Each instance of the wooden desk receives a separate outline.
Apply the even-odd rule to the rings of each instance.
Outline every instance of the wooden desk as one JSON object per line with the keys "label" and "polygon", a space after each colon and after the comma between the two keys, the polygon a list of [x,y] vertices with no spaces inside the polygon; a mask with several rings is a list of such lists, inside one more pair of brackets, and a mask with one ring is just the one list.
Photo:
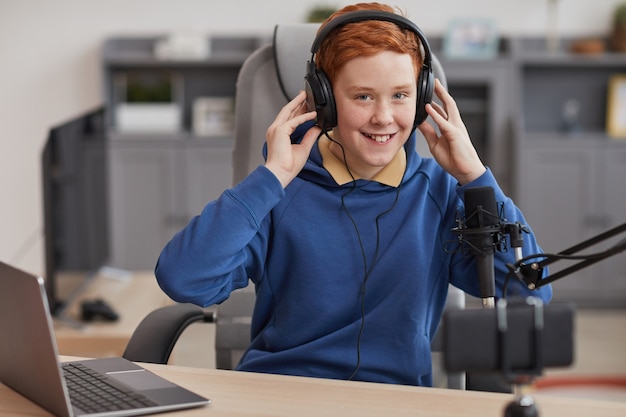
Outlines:
{"label": "wooden desk", "polygon": [[[211,404],[206,407],[159,415],[202,416],[244,416],[305,417],[309,416],[372,417],[390,416],[465,417],[503,417],[503,409],[514,396],[504,394],[402,386],[259,374],[209,369],[203,369],[147,364],[146,368],[213,400]],[[537,400],[541,417],[626,417],[626,403],[540,396]],[[0,416],[51,416],[41,408],[0,384]]]}
{"label": "wooden desk", "polygon": [[[87,287],[80,297],[67,308],[65,315],[83,326],[79,328],[61,320],[55,320],[55,332],[60,354],[87,357],[121,356],[131,335],[141,320],[154,309],[173,303],[160,289],[152,272],[136,272],[123,277],[117,277],[97,276]],[[107,302],[120,316],[119,320],[115,322],[108,322],[102,321],[87,323],[80,323],[80,303],[85,300],[91,300],[101,298]]]}

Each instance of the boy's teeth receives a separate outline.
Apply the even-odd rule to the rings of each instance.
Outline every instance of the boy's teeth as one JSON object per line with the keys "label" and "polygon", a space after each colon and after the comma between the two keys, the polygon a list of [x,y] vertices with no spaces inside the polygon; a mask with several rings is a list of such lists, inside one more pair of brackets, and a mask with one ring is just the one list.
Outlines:
{"label": "boy's teeth", "polygon": [[390,135],[370,135],[370,137],[380,143],[386,142],[390,137]]}

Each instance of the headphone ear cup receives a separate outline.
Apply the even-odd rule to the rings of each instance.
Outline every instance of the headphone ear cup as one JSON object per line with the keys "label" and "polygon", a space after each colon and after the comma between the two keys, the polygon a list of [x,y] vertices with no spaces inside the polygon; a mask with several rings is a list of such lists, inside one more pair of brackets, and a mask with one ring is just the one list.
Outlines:
{"label": "headphone ear cup", "polygon": [[418,77],[417,87],[418,87],[416,107],[416,113],[414,123],[414,128],[425,121],[428,115],[425,109],[425,105],[431,102],[434,88],[434,77],[431,68],[428,66],[423,66]]}
{"label": "headphone ear cup", "polygon": [[337,124],[337,116],[334,97],[330,83],[325,73],[320,70],[316,69],[312,72],[308,72],[305,77],[305,89],[307,96],[307,106],[310,112],[314,110],[317,112],[316,124],[324,131],[332,130]]}

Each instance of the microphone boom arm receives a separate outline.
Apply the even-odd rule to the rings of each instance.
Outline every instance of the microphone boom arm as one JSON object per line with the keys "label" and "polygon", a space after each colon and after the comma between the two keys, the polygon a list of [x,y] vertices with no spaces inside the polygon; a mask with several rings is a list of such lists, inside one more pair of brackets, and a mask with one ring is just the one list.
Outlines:
{"label": "microphone boom arm", "polygon": [[[626,231],[626,222],[609,230],[562,251],[554,255],[546,254],[538,254],[527,256],[516,262],[514,266],[509,265],[509,267],[519,279],[525,283],[529,289],[533,290],[551,283],[561,278],[626,250],[626,239],[624,239],[609,249],[594,255],[582,256],[575,256],[574,254],[590,246],[592,246],[612,237]],[[542,274],[544,267],[562,259],[582,259],[582,261],[560,271],[546,277],[542,278]],[[545,258],[537,262],[526,263],[524,262],[536,258]]]}

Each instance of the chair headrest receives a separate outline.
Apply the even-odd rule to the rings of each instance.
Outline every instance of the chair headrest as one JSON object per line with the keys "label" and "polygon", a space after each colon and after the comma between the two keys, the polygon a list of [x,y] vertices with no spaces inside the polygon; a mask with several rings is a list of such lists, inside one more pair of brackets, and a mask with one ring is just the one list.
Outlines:
{"label": "chair headrest", "polygon": [[298,23],[294,24],[281,24],[275,26],[273,43],[274,55],[278,79],[284,94],[289,101],[299,93],[304,87],[304,79],[306,72],[306,63],[311,59],[311,54],[310,50],[320,24],[316,23]]}

